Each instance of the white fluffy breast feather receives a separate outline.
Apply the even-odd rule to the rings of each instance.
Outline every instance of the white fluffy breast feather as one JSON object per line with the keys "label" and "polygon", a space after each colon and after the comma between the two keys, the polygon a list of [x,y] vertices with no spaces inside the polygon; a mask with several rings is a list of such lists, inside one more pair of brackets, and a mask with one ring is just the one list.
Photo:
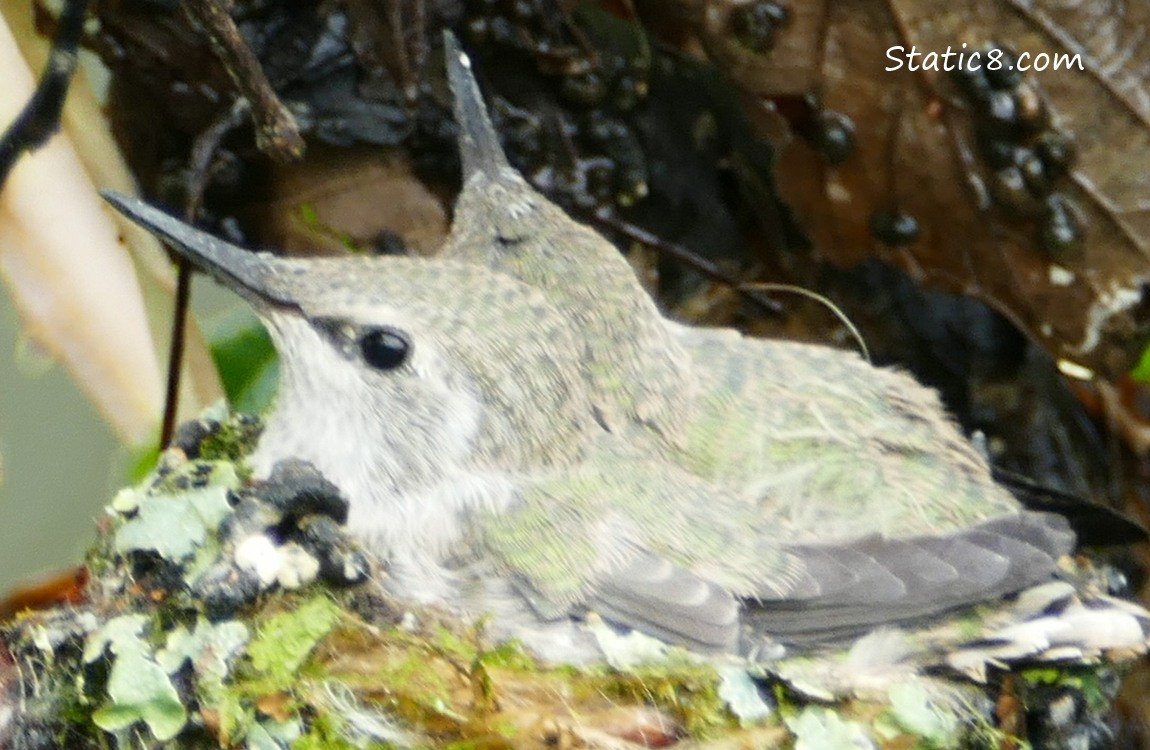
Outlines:
{"label": "white fluffy breast feather", "polygon": [[[338,486],[350,502],[348,528],[389,566],[389,585],[398,596],[417,601],[446,601],[457,595],[457,575],[451,569],[467,551],[461,549],[470,517],[476,512],[498,512],[510,506],[514,496],[513,483],[508,474],[487,469],[473,462],[474,446],[482,426],[483,405],[468,384],[444,376],[446,371],[436,347],[416,344],[407,377],[418,379],[426,404],[434,404],[434,410],[417,414],[408,404],[383,402],[369,378],[388,377],[371,371],[339,354],[305,321],[295,316],[269,325],[278,347],[307,347],[306,356],[283,356],[280,393],[251,461],[257,476],[267,476],[276,462],[290,456],[310,461],[327,479]],[[349,434],[361,436],[360,440],[348,441]]]}

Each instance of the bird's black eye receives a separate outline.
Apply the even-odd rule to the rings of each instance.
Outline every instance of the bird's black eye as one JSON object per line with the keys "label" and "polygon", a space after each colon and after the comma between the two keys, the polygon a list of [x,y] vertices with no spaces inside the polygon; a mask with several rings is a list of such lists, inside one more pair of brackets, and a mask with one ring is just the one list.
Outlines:
{"label": "bird's black eye", "polygon": [[381,327],[367,330],[359,339],[359,345],[364,361],[369,365],[380,370],[387,371],[395,369],[403,365],[410,356],[411,344],[403,333],[393,328]]}

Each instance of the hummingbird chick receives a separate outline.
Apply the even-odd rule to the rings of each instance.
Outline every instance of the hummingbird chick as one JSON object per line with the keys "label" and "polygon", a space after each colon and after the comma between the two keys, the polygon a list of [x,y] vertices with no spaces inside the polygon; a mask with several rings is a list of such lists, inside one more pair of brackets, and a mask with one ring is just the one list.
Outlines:
{"label": "hummingbird chick", "polygon": [[443,605],[470,619],[486,617],[495,638],[519,638],[546,660],[574,662],[598,658],[595,641],[579,624],[588,615],[705,653],[749,655],[775,643],[823,643],[892,625],[923,622],[947,612],[1033,590],[1058,594],[1015,599],[1042,603],[1017,617],[1042,623],[1030,629],[1001,625],[1012,656],[1027,657],[1058,648],[1087,655],[1114,648],[1144,651],[1149,614],[1135,606],[1097,596],[1090,602],[1107,627],[1052,626],[1075,592],[1058,578],[1058,560],[1074,550],[1075,536],[1062,516],[1027,510],[991,477],[989,466],[946,414],[936,393],[898,370],[873,367],[854,353],[817,345],[751,339],[731,330],[685,326],[665,319],[614,246],[536,193],[505,159],[466,58],[449,35],[447,61],[459,121],[464,180],[450,237],[439,257],[284,258],[231,246],[135,199],[109,193],[113,205],[251,303],[268,329],[281,358],[280,390],[251,462],[259,476],[287,458],[310,462],[349,499],[348,527],[387,566],[389,590],[405,601]]}

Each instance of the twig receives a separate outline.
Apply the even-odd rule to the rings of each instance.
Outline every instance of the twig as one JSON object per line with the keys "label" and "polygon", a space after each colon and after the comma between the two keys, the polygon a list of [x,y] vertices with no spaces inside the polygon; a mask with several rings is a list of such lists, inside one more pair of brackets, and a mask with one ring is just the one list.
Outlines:
{"label": "twig", "polygon": [[13,122],[0,138],[0,188],[21,154],[35,150],[42,145],[59,129],[61,114],[69,85],[77,63],[77,47],[82,33],[88,0],[68,0],[63,7],[48,59],[33,95]]}
{"label": "twig", "polygon": [[784,308],[776,302],[749,289],[745,283],[726,273],[716,265],[682,246],[664,239],[638,226],[611,216],[603,209],[592,214],[592,220],[602,226],[649,246],[683,263],[712,280],[730,287],[745,298],[773,314],[781,314]]}
{"label": "twig", "polygon": [[[160,450],[167,448],[174,436],[179,406],[179,393],[181,381],[192,273],[193,269],[184,257],[176,255],[177,281],[169,348],[165,404],[160,437]],[[224,136],[239,125],[248,111],[248,106],[241,99],[225,116],[219,119],[198,136],[192,148],[184,211],[186,220],[192,221],[199,212],[202,202],[202,198],[213,172],[214,157]]]}
{"label": "twig", "polygon": [[295,119],[273,89],[259,61],[240,33],[230,13],[216,0],[186,0],[182,5],[190,16],[204,28],[208,35],[214,51],[236,86],[251,106],[258,148],[279,161],[290,161],[300,158],[305,150],[305,144]]}

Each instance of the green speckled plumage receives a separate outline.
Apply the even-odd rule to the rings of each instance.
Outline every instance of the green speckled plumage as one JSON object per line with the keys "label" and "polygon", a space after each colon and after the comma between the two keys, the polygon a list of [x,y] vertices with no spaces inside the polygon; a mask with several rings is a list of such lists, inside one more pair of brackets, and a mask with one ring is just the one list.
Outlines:
{"label": "green speckled plumage", "polygon": [[[1019,503],[992,480],[986,464],[944,412],[936,394],[900,372],[873,368],[853,353],[798,343],[749,340],[732,331],[688,328],[665,320],[616,249],[588,228],[578,225],[526,184],[495,147],[467,147],[495,137],[486,124],[470,120],[464,131],[464,160],[467,180],[456,209],[456,223],[442,256],[507,273],[543,291],[589,342],[583,359],[569,366],[582,370],[599,420],[611,432],[574,472],[540,483],[527,482],[520,507],[489,521],[489,546],[557,608],[591,597],[605,569],[595,556],[610,546],[655,552],[741,596],[769,599],[808,595],[810,585],[797,545],[849,543],[871,535],[900,538],[957,534],[985,520],[1019,515]],[[475,84],[461,70],[452,72],[459,119],[474,118]]]}
{"label": "green speckled plumage", "polygon": [[[611,621],[706,650],[747,649],[763,632],[799,641],[829,637],[995,598],[1049,578],[1074,537],[1060,518],[1022,510],[944,412],[935,393],[900,372],[871,367],[853,353],[817,346],[746,339],[733,331],[687,327],[665,320],[614,247],[534,192],[505,162],[467,67],[448,55],[461,122],[465,181],[451,235],[440,259],[360,258],[288,260],[247,253],[181,225],[147,206],[117,198],[119,207],[180,245],[195,261],[254,302],[281,353],[283,377],[278,401],[252,461],[260,474],[288,456],[309,460],[351,499],[350,526],[389,566],[389,588],[408,599],[442,603],[474,616],[490,613],[496,634],[521,637],[546,658],[585,658],[571,620],[592,609]],[[381,330],[408,344],[399,365],[380,366],[364,353],[365,341]]]}

